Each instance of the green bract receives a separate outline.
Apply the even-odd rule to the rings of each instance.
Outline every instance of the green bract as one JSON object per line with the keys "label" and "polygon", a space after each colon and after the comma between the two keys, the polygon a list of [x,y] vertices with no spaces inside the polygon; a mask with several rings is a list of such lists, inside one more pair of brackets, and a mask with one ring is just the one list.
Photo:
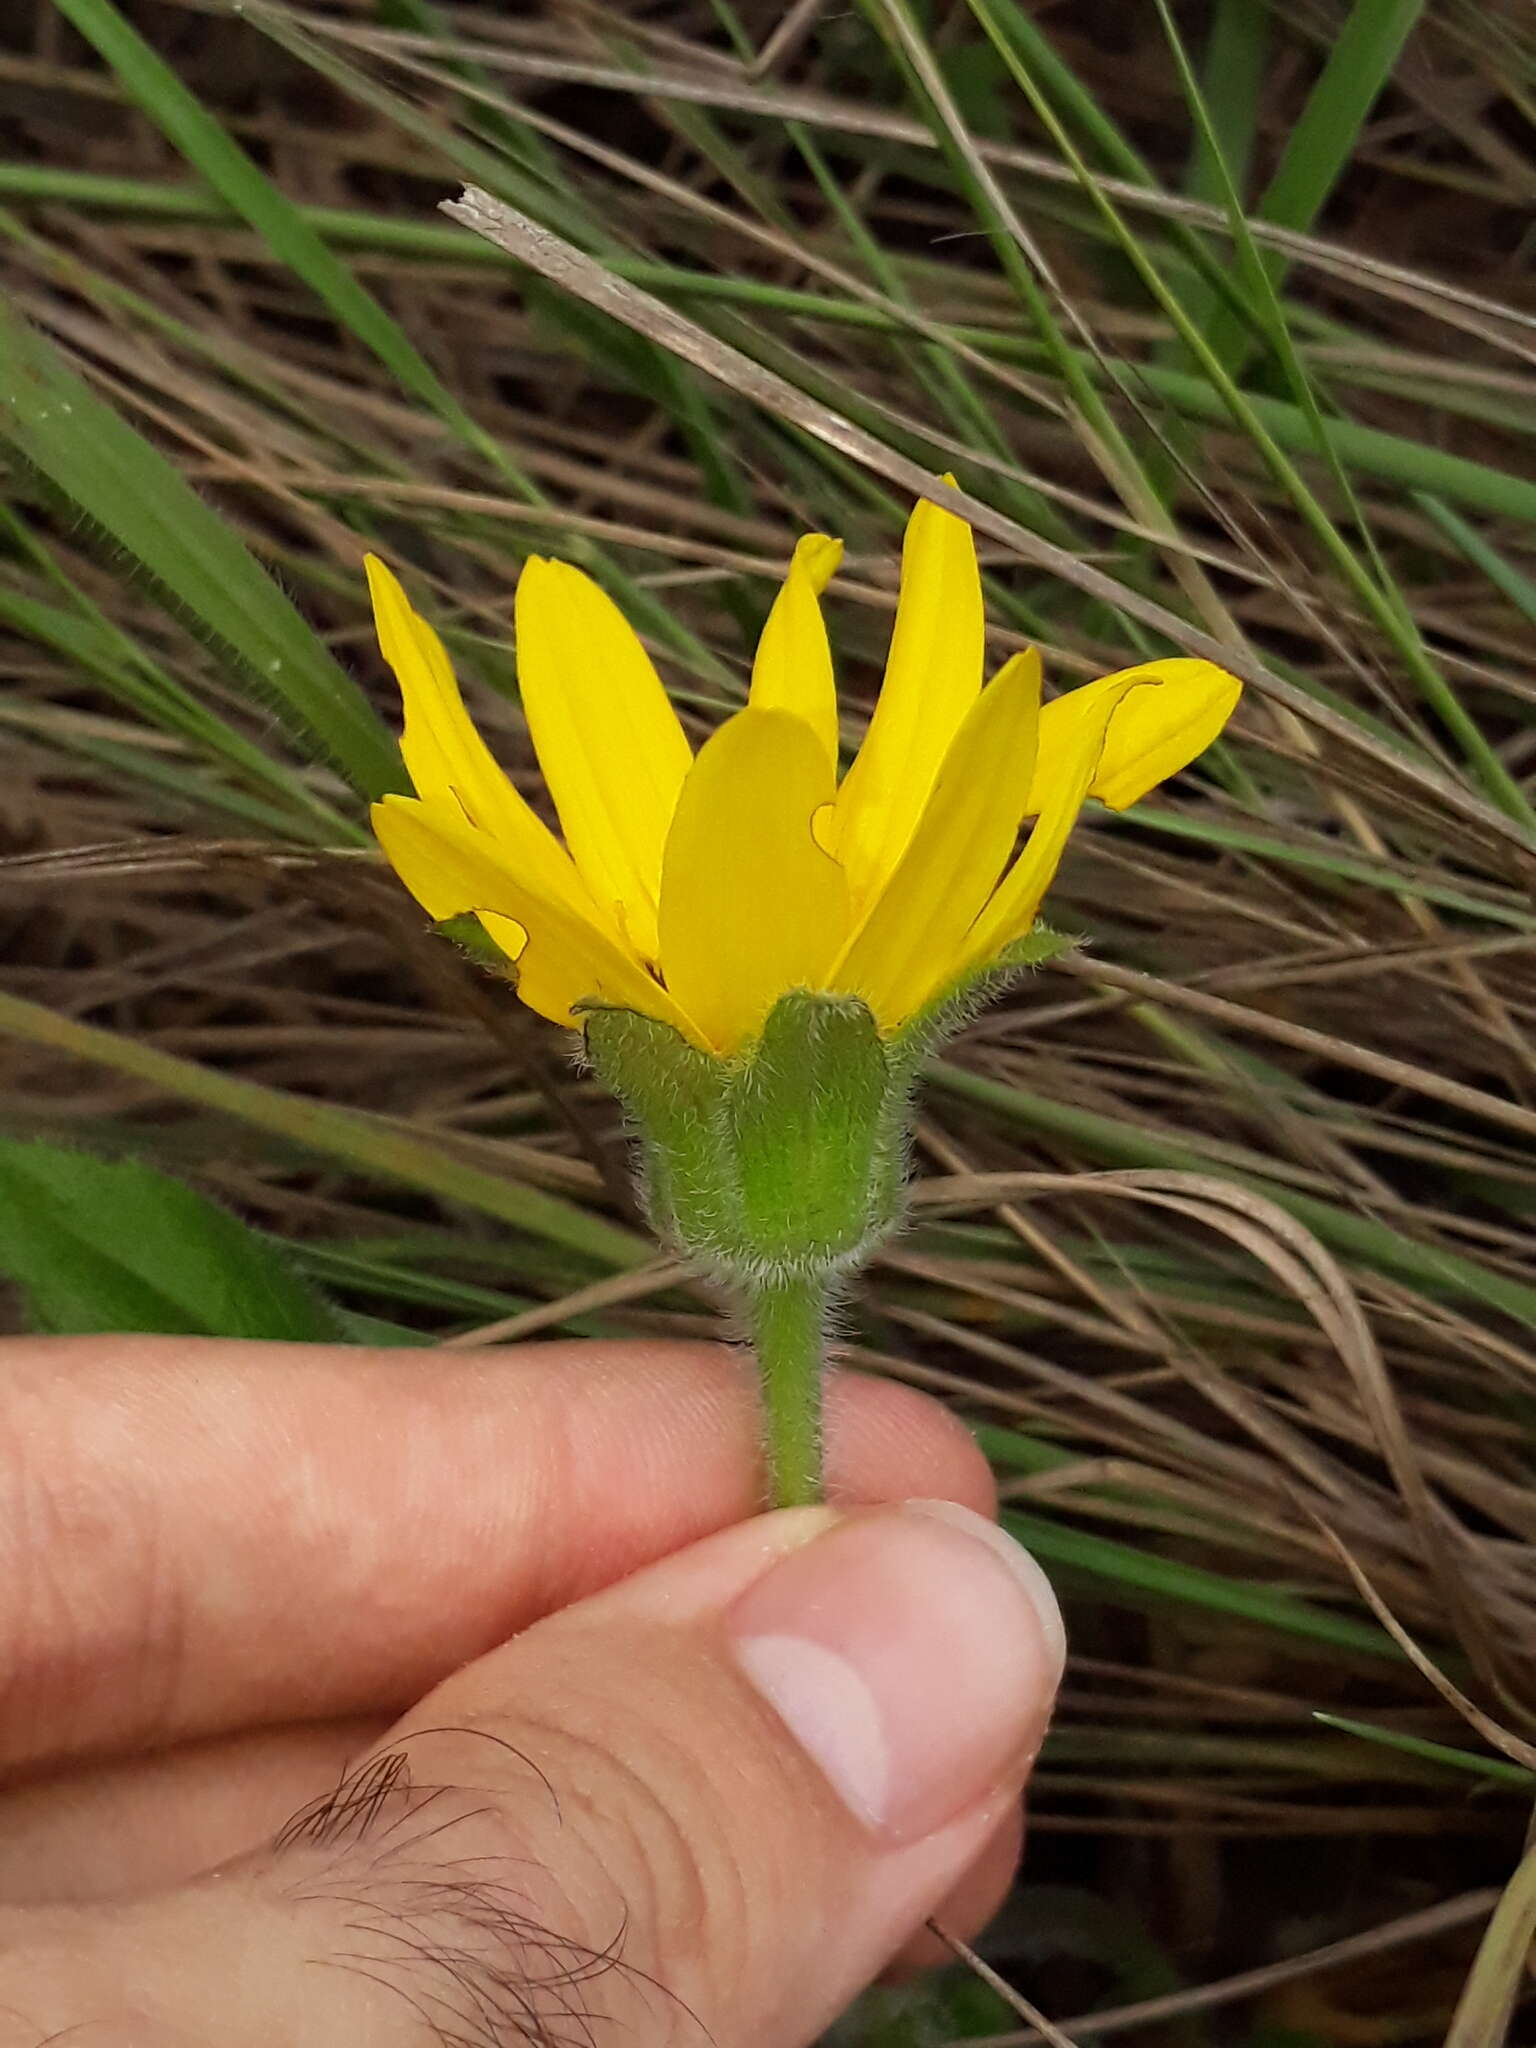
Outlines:
{"label": "green bract", "polygon": [[633,1116],[643,1164],[647,1203],[655,1226],[723,1278],[751,1283],[835,1275],[860,1263],[898,1220],[901,1195],[907,1088],[895,1075],[869,1009],[859,1000],[798,992],[779,999],[756,1043],[730,1062],[701,1053],[665,1024],[629,1011],[594,1010],[585,1023],[592,1065]]}
{"label": "green bract", "polygon": [[1062,950],[1068,942],[1041,928],[986,970],[957,983],[901,1031],[883,1037],[868,1006],[859,999],[797,990],[777,1000],[759,1036],[730,1060],[704,1054],[664,1022],[630,1010],[591,1007],[584,1016],[586,1050],[596,1072],[628,1110],[638,1141],[647,1204],[654,1227],[719,1279],[738,1306],[762,1367],[774,1498],[781,1504],[817,1498],[820,1475],[820,1385],[828,1305],[840,1281],[862,1265],[902,1220],[913,1089],[926,1054],[955,1029],[999,979]]}

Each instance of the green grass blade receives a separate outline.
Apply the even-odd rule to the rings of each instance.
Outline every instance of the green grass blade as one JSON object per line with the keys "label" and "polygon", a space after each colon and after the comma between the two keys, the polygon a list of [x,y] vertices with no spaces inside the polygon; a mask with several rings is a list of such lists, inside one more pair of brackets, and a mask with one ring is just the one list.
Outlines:
{"label": "green grass blade", "polygon": [[149,723],[184,742],[271,804],[285,834],[318,844],[363,843],[363,830],[317,797],[291,765],[274,759],[199,699],[105,615],[95,603],[62,573],[13,512],[0,506],[0,526],[70,601],[69,609],[0,583],[0,623],[60,656]]}
{"label": "green grass blade", "polygon": [[1260,109],[1270,47],[1271,18],[1267,7],[1255,7],[1251,0],[1215,0],[1205,52],[1204,97],[1212,112],[1213,134],[1195,134],[1184,186],[1190,198],[1220,205],[1228,176],[1239,190],[1245,189],[1259,132]]}
{"label": "green grass blade", "polygon": [[[410,141],[456,167],[463,176],[502,196],[513,191],[544,225],[567,217],[569,211],[518,166],[510,175],[506,155],[418,115],[409,102],[337,56],[290,17],[252,7],[251,22],[296,59],[313,67],[344,93],[395,124]],[[690,631],[642,581],[628,574],[588,536],[568,535],[562,553],[603,581],[637,629],[652,636],[701,678],[717,687],[730,681],[730,671],[705,642]],[[476,451],[498,470],[523,502],[541,507],[550,503],[544,492],[511,458],[502,444],[484,432],[441,387],[438,409]],[[571,234],[579,246],[603,249],[607,260],[612,237],[602,219],[589,216],[579,219]],[[307,215],[272,188],[287,217],[303,222]],[[331,209],[332,218],[346,219],[348,209]],[[399,223],[419,231],[423,223]]]}
{"label": "green grass blade", "polygon": [[[1022,91],[1073,169],[1120,249],[1198,367],[1193,383],[1204,381],[1234,425],[1245,434],[1277,486],[1286,494],[1322,551],[1430,700],[1461,739],[1469,762],[1486,777],[1486,797],[1524,827],[1536,833],[1536,812],[1463,710],[1434,664],[1400,595],[1371,574],[1283,446],[1269,433],[1251,395],[1236,382],[1227,362],[1171,285],[1058,119],[1027,64],[999,29],[989,0],[970,0],[972,11],[986,29]],[[1284,361],[1295,362],[1271,280],[1256,254],[1229,182],[1228,199],[1241,262],[1258,293],[1261,316]],[[1349,498],[1347,474],[1337,459],[1313,397],[1302,378],[1304,404],[1296,408],[1305,428],[1310,452],[1320,453]],[[1156,0],[1197,119],[1205,112],[1166,1]],[[1222,164],[1208,117],[1203,126],[1215,165]],[[1125,389],[1135,395],[1137,371],[1124,376]]]}
{"label": "green grass blade", "polygon": [[[1374,613],[1427,702],[1460,745],[1465,760],[1489,800],[1536,831],[1536,812],[1475,719],[1467,712],[1428,651],[1409,605],[1387,568],[1346,469],[1327,433],[1321,403],[1298,353],[1268,265],[1250,233],[1235,180],[1226,162],[1214,117],[1190,65],[1169,0],[1155,0],[1211,170],[1227,212],[1237,255],[1262,331],[1306,421],[1313,443],[1363,545],[1370,572],[1362,565],[1353,579],[1357,593],[1368,600],[1373,589],[1381,600]],[[1350,557],[1347,541],[1304,504],[1299,507],[1345,573]],[[1372,12],[1373,0],[1360,0],[1352,20]],[[1209,362],[1222,360],[1219,340],[1211,342]],[[1195,316],[1187,314],[1192,329],[1199,328]]]}
{"label": "green grass blade", "polygon": [[[1387,431],[1349,420],[1325,419],[1324,434],[1338,460],[1356,472],[1384,483],[1395,483],[1430,491],[1476,509],[1536,525],[1536,481]],[[1143,386],[1188,417],[1226,425],[1232,412],[1221,391],[1203,377],[1161,365],[1114,366],[1109,373],[1134,397]],[[1241,404],[1279,448],[1292,455],[1313,452],[1314,438],[1305,414],[1287,399],[1244,389]]]}
{"label": "green grass blade", "polygon": [[20,455],[151,576],[179,612],[191,618],[244,676],[253,701],[283,713],[296,733],[325,755],[370,798],[404,786],[396,746],[358,688],[224,519],[206,505],[173,465],[68,365],[58,350],[0,300],[0,429]]}
{"label": "green grass blade", "polygon": [[1418,507],[1444,535],[1530,623],[1536,624],[1536,581],[1518,569],[1453,509],[1428,493],[1420,493],[1414,498]]}
{"label": "green grass blade", "polygon": [[[61,10],[113,68],[127,90],[224,202],[260,235],[274,257],[294,271],[352,334],[382,362],[403,388],[451,427],[528,504],[544,504],[544,495],[501,442],[479,426],[447,388],[396,321],[340,260],[311,220],[257,166],[109,0],[60,0]],[[608,570],[604,571],[633,617],[690,657],[702,673],[719,677],[720,667],[702,645],[683,633],[648,592]],[[593,559],[598,551],[586,545],[576,552]]]}
{"label": "green grass blade", "polygon": [[1319,1644],[1379,1659],[1400,1659],[1401,1653],[1388,1634],[1374,1626],[1315,1606],[1297,1596],[1258,1583],[1234,1579],[1042,1517],[1004,1509],[1002,1525],[1042,1562],[1072,1569],[1139,1595],[1234,1616]]}
{"label": "green grass blade", "polygon": [[[483,98],[467,99],[467,117],[477,122],[516,163],[543,187],[553,203],[564,182],[560,162],[541,136],[527,122],[517,120],[515,107],[503,113],[486,106]],[[445,47],[444,67],[486,96],[497,90],[493,75],[478,64],[451,52],[452,25],[432,0],[379,0],[378,14],[383,25],[400,27],[434,38]]]}
{"label": "green grass blade", "polygon": [[205,830],[211,821],[232,821],[267,838],[288,842],[298,837],[291,812],[238,789],[192,761],[132,742],[115,740],[69,728],[49,730],[27,716],[26,707],[0,697],[0,724],[24,731],[29,738],[54,747],[63,762],[95,765],[108,786],[126,791],[136,788],[150,793],[168,821],[192,830]]}
{"label": "green grass blade", "polygon": [[[1255,211],[1260,220],[1300,232],[1310,230],[1353,155],[1361,131],[1377,98],[1390,78],[1407,39],[1423,11],[1424,0],[1356,0],[1333,41],[1326,60]],[[1222,312],[1210,324],[1211,349],[1235,373],[1239,372],[1248,349],[1249,335]],[[1285,258],[1270,250],[1259,257],[1270,283],[1277,286],[1288,268]]]}
{"label": "green grass blade", "polygon": [[1323,1711],[1314,1711],[1313,1719],[1326,1726],[1369,1742],[1463,1772],[1520,1788],[1528,1794],[1536,1792],[1536,1773],[1506,1759],[1481,1755],[1420,1737]]}
{"label": "green grass blade", "polygon": [[1274,174],[1256,209],[1260,219],[1299,231],[1311,228],[1351,158],[1370,110],[1390,78],[1408,38],[1423,12],[1424,0],[1355,0],[1339,30],[1333,35],[1325,64],[1289,137]]}

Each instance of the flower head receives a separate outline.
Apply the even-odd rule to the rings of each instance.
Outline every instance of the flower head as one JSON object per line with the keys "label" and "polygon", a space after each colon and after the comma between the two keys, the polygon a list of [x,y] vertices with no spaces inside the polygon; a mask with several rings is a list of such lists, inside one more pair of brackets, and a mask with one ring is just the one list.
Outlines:
{"label": "flower head", "polygon": [[443,645],[381,561],[367,560],[380,643],[405,698],[403,757],[417,794],[374,806],[376,835],[401,879],[434,921],[472,912],[516,967],[519,995],[540,1014],[575,1029],[590,1006],[627,1010],[670,1024],[700,1051],[731,1057],[753,1041],[779,997],[797,989],[861,998],[887,1035],[1026,939],[1085,799],[1122,809],[1195,758],[1223,728],[1240,694],[1237,679],[1201,659],[1153,660],[1041,703],[1039,656],[1015,654],[984,684],[984,615],[971,528],[937,503],[920,501],[907,527],[897,610],[883,686],[861,747],[839,780],[839,723],[831,655],[818,599],[841,557],[841,543],[817,533],[801,539],[759,642],[748,702],[694,752],[642,643],[608,596],[577,568],[532,557],[516,591],[517,659],[523,710],[561,829],[557,838],[498,767],[466,713]]}

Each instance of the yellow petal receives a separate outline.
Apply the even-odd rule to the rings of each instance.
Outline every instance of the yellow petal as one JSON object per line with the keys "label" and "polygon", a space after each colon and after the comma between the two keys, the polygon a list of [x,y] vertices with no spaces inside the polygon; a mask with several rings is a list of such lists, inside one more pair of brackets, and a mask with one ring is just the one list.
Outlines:
{"label": "yellow petal", "polygon": [[1007,662],[973,705],[950,748],[929,803],[903,857],[831,976],[832,987],[864,997],[883,1029],[893,1029],[956,973],[968,930],[993,889],[1011,851],[1022,816],[1033,765],[1041,680],[1039,655],[1030,649]]}
{"label": "yellow petal", "polygon": [[398,580],[381,560],[369,554],[365,562],[381,651],[397,678],[406,714],[400,752],[416,792],[426,803],[456,811],[498,843],[510,865],[548,891],[568,894],[580,887],[575,871],[551,830],[539,819],[491,755],[465,710],[448,655],[434,629],[415,612]]}
{"label": "yellow petal", "polygon": [[697,1044],[703,1042],[679,1007],[636,958],[597,922],[559,894],[548,892],[506,865],[495,842],[442,807],[391,796],[371,808],[374,831],[396,873],[433,921],[468,913],[477,914],[496,943],[518,964],[518,996],[541,1015],[571,1028],[580,1028],[575,1006],[586,999],[641,1012],[672,1024]]}
{"label": "yellow petal", "polygon": [[838,724],[834,673],[827,635],[818,599],[842,557],[843,542],[821,534],[808,534],[797,543],[787,575],[764,626],[755,657],[749,701],[754,708],[790,712],[812,728],[822,740],[832,761],[837,760]]}
{"label": "yellow petal", "polygon": [[834,768],[819,737],[801,720],[785,712],[748,708],[727,721],[703,746],[685,784],[666,849],[661,902],[661,967],[668,987],[718,1051],[733,1052],[760,1027],[777,996],[795,988],[824,986],[825,972],[845,940],[848,922],[847,889],[841,870],[812,839],[811,817],[833,797]]}
{"label": "yellow petal", "polygon": [[655,959],[661,866],[666,836],[692,752],[649,655],[613,601],[584,573],[564,563],[530,557],[520,577],[516,595],[517,661],[523,711],[572,856],[596,903],[615,912],[639,953]]}
{"label": "yellow petal", "polygon": [[[1172,658],[1139,665],[1066,693],[1046,706],[1042,714],[1035,780],[1026,814],[1037,814],[1047,799],[1057,759],[1074,752],[1079,727],[1096,720],[1099,698],[1107,693],[1118,700],[1089,794],[1116,810],[1127,808],[1160,782],[1189,765],[1221,732],[1240,698],[1240,680],[1209,661],[1189,658]],[[1128,679],[1144,685],[1125,694],[1121,687]]]}
{"label": "yellow petal", "polygon": [[984,656],[983,599],[971,528],[964,520],[924,499],[913,511],[904,541],[900,593],[883,685],[865,739],[841,789],[831,824],[831,844],[847,870],[855,904],[863,904],[893,869],[912,835],[949,747],[981,687]]}
{"label": "yellow petal", "polygon": [[1031,930],[1041,901],[1057,869],[1071,831],[1098,771],[1110,723],[1127,694],[1137,689],[1138,672],[1133,671],[1092,686],[1093,703],[1075,723],[1065,744],[1057,753],[1037,819],[1022,852],[965,939],[961,972],[995,957]]}

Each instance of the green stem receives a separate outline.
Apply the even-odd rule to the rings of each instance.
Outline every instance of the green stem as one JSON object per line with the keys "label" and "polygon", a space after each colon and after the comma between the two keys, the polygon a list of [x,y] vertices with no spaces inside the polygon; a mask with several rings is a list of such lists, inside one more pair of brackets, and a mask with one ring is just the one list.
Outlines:
{"label": "green stem", "polygon": [[788,1276],[770,1280],[742,1280],[741,1287],[748,1326],[759,1363],[765,1426],[765,1451],[771,1506],[780,1507],[819,1503],[823,1487],[821,1421],[825,1321],[829,1289],[825,1275]]}

